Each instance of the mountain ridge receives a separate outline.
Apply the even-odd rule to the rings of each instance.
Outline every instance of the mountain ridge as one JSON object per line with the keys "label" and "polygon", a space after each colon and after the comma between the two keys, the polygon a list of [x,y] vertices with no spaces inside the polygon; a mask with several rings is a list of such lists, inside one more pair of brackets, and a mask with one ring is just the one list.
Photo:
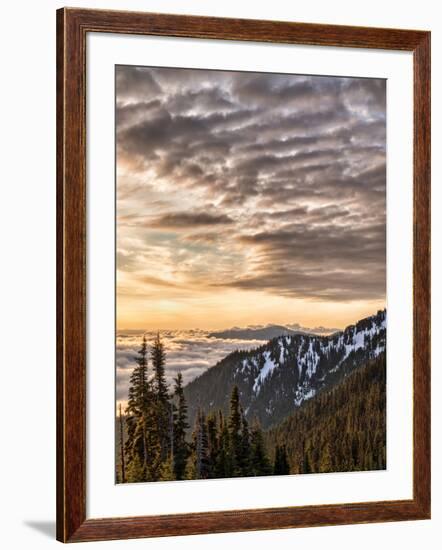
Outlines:
{"label": "mountain ridge", "polygon": [[248,351],[239,350],[230,354],[185,386],[184,390],[189,408],[189,419],[192,427],[198,406],[207,411],[220,409],[227,412],[231,388],[237,384],[246,417],[250,419],[257,417],[264,428],[268,428],[279,423],[303,403],[312,398],[319,392],[340,382],[348,373],[386,350],[386,310],[384,309],[347,327],[341,331],[327,336],[307,334],[283,334],[270,339],[267,343]]}
{"label": "mountain ridge", "polygon": [[266,326],[256,327],[235,327],[228,329],[210,332],[207,336],[211,337],[227,339],[256,340],[270,340],[279,336],[288,336],[300,334],[309,335],[329,335],[339,331],[339,329],[328,329],[324,327],[310,328],[301,327],[298,325],[296,329],[291,326],[280,325],[276,324],[270,324]]}

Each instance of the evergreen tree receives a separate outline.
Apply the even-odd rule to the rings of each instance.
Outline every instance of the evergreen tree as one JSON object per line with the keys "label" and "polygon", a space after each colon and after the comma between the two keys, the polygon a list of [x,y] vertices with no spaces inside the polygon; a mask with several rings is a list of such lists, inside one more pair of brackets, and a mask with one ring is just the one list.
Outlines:
{"label": "evergreen tree", "polygon": [[210,471],[210,463],[209,448],[207,424],[204,412],[200,409],[200,414],[195,444],[196,444],[196,450],[198,473],[198,479],[205,479],[209,477]]}
{"label": "evergreen tree", "polygon": [[186,479],[205,479],[209,478],[210,470],[210,461],[208,441],[207,422],[203,411],[199,409],[196,417],[194,430],[192,436],[192,452],[186,468]]}
{"label": "evergreen tree", "polygon": [[147,342],[144,334],[136,360],[136,366],[131,374],[126,415],[127,437],[125,445],[125,455],[127,459],[128,481],[155,481],[159,478],[162,459],[161,452],[161,442],[157,419],[157,404],[154,396],[152,384],[148,376],[148,361]]}
{"label": "evergreen tree", "polygon": [[184,394],[182,380],[182,375],[180,371],[174,381],[174,395],[177,402],[174,421],[174,432],[173,467],[175,476],[178,481],[184,479],[187,459],[189,455],[189,446],[186,440],[186,432],[189,427],[187,420],[187,406]]}
{"label": "evergreen tree", "polygon": [[241,476],[242,472],[242,467],[241,429],[242,421],[241,416],[238,387],[235,385],[233,388],[230,401],[229,431],[230,441],[230,446],[233,463],[233,477]]}
{"label": "evergreen tree", "polygon": [[216,413],[213,412],[208,415],[207,420],[208,444],[210,469],[209,477],[217,477],[215,474],[216,462],[217,464],[219,449],[219,433],[218,428],[217,417]]}
{"label": "evergreen tree", "polygon": [[251,456],[250,460],[251,474],[255,476],[269,475],[272,471],[270,463],[266,454],[263,435],[258,419],[256,417],[252,423],[251,436]]}
{"label": "evergreen tree", "polygon": [[274,475],[286,475],[290,473],[290,467],[288,462],[287,453],[285,445],[280,446],[278,444],[275,449],[275,456],[274,467],[273,471]]}
{"label": "evergreen tree", "polygon": [[[128,404],[126,410],[126,414],[127,438],[125,444],[125,451],[128,465],[136,459],[137,464],[136,471],[142,478],[135,481],[145,481],[147,465],[147,448],[146,435],[144,427],[146,411],[149,404],[150,390],[148,379],[147,341],[144,335],[136,360],[136,366],[133,370],[130,379],[128,397]],[[132,471],[132,478],[134,474]]]}
{"label": "evergreen tree", "polygon": [[151,358],[154,376],[155,393],[161,401],[166,402],[168,399],[168,392],[165,374],[166,354],[165,355],[164,345],[158,332],[152,345],[151,354]]}
{"label": "evergreen tree", "polygon": [[214,467],[214,477],[219,478],[233,477],[233,459],[231,450],[230,437],[228,426],[224,419],[222,412],[219,410],[218,446],[218,450]]}
{"label": "evergreen tree", "polygon": [[169,481],[176,480],[176,475],[175,477],[173,458],[169,457],[166,461],[162,462],[161,465],[159,476],[159,480],[162,481]]}
{"label": "evergreen tree", "polygon": [[241,407],[241,427],[240,446],[239,465],[241,472],[241,476],[248,476],[252,475],[251,458],[251,449],[250,434],[247,420],[246,420],[244,412]]}
{"label": "evergreen tree", "polygon": [[152,400],[146,411],[143,428],[146,435],[146,446],[147,450],[146,459],[146,481],[156,481],[160,478],[163,460],[161,452],[161,442],[160,435],[158,431],[158,424],[156,414],[156,409],[155,402]]}
{"label": "evergreen tree", "polygon": [[170,449],[170,433],[169,429],[170,421],[170,415],[169,398],[165,374],[165,367],[166,359],[164,345],[158,332],[152,346],[151,353],[151,358],[154,377],[153,378],[153,390],[155,407],[156,427],[158,434],[160,444],[161,460],[165,461],[169,455]]}
{"label": "evergreen tree", "polygon": [[304,446],[303,460],[302,467],[302,471],[301,473],[307,474],[312,473],[311,461],[310,456],[310,448],[306,446]]}
{"label": "evergreen tree", "polygon": [[126,478],[127,482],[132,483],[141,482],[145,480],[145,471],[142,463],[140,459],[139,455],[134,454],[131,459],[131,460],[128,464],[126,471]]}
{"label": "evergreen tree", "polygon": [[330,444],[328,441],[323,445],[322,449],[320,463],[319,468],[319,472],[329,472],[333,471],[332,462],[332,458],[330,448]]}

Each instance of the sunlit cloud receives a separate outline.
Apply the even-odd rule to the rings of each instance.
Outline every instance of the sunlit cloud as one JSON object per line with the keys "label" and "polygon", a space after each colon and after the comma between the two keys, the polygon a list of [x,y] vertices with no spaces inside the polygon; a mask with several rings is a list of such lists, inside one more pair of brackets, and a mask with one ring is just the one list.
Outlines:
{"label": "sunlit cloud", "polygon": [[385,80],[118,66],[116,70],[117,144],[117,319],[119,327],[159,328],[222,327],[236,324],[275,323],[329,324],[340,327],[385,306],[386,126]]}

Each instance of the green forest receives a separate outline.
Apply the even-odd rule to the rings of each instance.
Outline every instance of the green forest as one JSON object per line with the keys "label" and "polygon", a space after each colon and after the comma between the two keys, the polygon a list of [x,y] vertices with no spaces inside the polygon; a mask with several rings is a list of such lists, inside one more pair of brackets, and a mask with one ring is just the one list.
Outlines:
{"label": "green forest", "polygon": [[274,475],[384,469],[386,465],[385,416],[385,353],[352,372],[340,384],[308,401],[272,430],[264,431],[256,418],[248,420],[241,404],[239,391],[237,385],[232,386],[228,414],[218,410],[206,411],[199,407],[193,426],[189,426],[181,372],[174,380],[173,387],[169,389],[165,379],[166,355],[159,333],[149,350],[144,336],[130,380],[127,408],[124,412],[120,409],[117,421],[116,454],[116,483]]}
{"label": "green forest", "polygon": [[266,441],[268,448],[276,448],[280,445],[285,445],[290,465],[290,473],[317,473],[346,471],[379,470],[386,468],[386,373],[385,352],[348,375],[339,385],[307,402],[278,426],[266,432]]}

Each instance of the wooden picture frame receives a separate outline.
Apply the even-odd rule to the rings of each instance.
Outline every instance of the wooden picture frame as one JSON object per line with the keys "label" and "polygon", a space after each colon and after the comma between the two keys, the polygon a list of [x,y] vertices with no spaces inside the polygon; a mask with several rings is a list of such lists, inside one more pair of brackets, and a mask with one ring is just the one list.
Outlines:
{"label": "wooden picture frame", "polygon": [[[227,532],[360,523],[426,519],[430,517],[430,33],[423,31],[373,28],[158,14],[63,8],[57,11],[57,540],[68,542]],[[86,195],[86,37],[88,32],[132,34],[264,42],[409,51],[413,53],[414,73],[414,178],[413,201],[414,234],[413,255],[413,371],[414,395],[413,499],[405,500],[277,508],[120,518],[86,519]]]}

